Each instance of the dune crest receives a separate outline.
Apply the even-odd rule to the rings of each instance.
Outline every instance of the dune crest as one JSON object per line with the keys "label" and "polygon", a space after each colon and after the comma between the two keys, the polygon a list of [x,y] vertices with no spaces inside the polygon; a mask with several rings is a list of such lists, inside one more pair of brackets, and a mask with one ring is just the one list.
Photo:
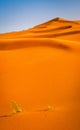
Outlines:
{"label": "dune crest", "polygon": [[50,21],[68,21],[68,20],[58,17],[57,17],[52,20]]}
{"label": "dune crest", "polygon": [[64,38],[64,40],[75,41],[80,41],[80,25],[78,21],[77,20],[75,21],[76,20],[72,21],[66,20],[62,18],[56,17],[58,18],[53,19],[41,24],[34,27],[30,29],[21,31],[19,32],[13,32],[4,34],[0,34],[0,39],[11,39],[11,37],[13,41],[13,39],[22,38],[56,38],[56,37],[63,40]]}

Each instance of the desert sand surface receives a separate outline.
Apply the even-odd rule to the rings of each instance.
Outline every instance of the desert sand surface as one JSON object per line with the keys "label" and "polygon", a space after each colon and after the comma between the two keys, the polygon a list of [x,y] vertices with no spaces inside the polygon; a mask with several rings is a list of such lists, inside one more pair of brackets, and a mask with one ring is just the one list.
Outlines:
{"label": "desert sand surface", "polygon": [[[29,29],[18,32],[13,32],[2,34],[0,34],[0,130],[80,130],[80,21],[78,20],[71,21],[60,18],[56,18],[41,24]],[[10,115],[12,112],[11,101],[15,101],[21,106],[22,112]]]}

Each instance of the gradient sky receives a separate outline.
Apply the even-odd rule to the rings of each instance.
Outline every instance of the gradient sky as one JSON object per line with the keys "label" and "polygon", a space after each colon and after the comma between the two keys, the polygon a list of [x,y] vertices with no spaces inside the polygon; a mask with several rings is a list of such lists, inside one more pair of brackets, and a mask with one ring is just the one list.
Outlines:
{"label": "gradient sky", "polygon": [[0,0],[0,33],[8,32],[13,31],[23,30],[34,26],[38,24],[54,18],[57,17],[61,17],[63,18],[72,20],[73,19],[80,19],[80,0]]}

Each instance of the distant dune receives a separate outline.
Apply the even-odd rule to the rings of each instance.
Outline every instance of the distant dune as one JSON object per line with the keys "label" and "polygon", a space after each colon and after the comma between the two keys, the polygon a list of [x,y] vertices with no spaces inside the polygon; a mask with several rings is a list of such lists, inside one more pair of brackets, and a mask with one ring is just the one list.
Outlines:
{"label": "distant dune", "polygon": [[[13,32],[2,34],[0,34],[0,100],[0,130],[57,130],[80,130],[80,20],[71,21],[61,18],[57,17],[57,18],[51,20],[36,26],[27,30],[17,32]],[[12,101],[14,101],[20,104],[21,113],[16,114],[11,114],[12,110],[10,105]]]}
{"label": "distant dune", "polygon": [[80,25],[79,21],[73,21],[65,20],[61,18],[56,18],[54,19],[53,19],[47,22],[36,26],[28,30],[21,31],[19,32],[15,32],[3,34],[0,35],[0,38],[11,38],[9,39],[14,38],[39,38],[37,37],[44,38],[53,38],[57,37],[57,39],[60,38],[58,39],[62,39],[74,41],[79,41],[80,39]]}

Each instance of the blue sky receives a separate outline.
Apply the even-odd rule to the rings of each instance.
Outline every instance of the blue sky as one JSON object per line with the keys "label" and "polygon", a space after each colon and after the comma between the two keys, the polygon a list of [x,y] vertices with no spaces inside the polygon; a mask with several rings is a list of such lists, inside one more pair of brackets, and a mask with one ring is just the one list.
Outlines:
{"label": "blue sky", "polygon": [[57,17],[61,17],[67,19],[73,20],[74,19],[80,19],[80,0],[0,0],[0,33],[8,32],[13,31],[23,30],[34,26],[38,24],[54,18]]}

